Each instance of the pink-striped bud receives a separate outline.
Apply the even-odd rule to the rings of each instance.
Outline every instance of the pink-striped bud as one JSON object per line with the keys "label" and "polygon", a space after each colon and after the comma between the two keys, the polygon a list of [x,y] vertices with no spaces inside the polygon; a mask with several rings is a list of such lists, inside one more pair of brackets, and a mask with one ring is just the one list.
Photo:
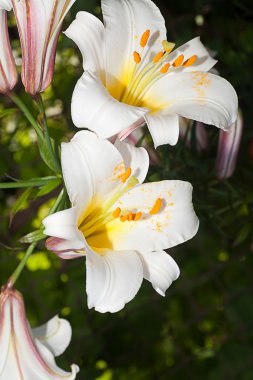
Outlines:
{"label": "pink-striped bud", "polygon": [[62,354],[70,343],[72,332],[69,322],[56,316],[49,321],[44,325],[35,329],[31,329],[26,317],[24,304],[22,295],[15,290],[5,287],[0,294],[0,376],[1,380],[33,380],[37,379],[54,380],[64,379],[69,380],[74,380],[79,369],[76,365],[71,365],[71,372],[67,372],[59,368],[55,362],[54,357]]}
{"label": "pink-striped bud", "polygon": [[[11,48],[8,30],[7,19],[7,12],[1,9],[4,4],[0,3],[0,62],[0,93],[4,94],[8,93],[13,89],[17,82],[18,77],[14,59],[13,54]],[[9,9],[7,5],[6,3],[6,9]]]}
{"label": "pink-striped bud", "polygon": [[40,92],[44,91],[51,83],[53,77],[56,48],[61,26],[64,18],[66,14],[76,0],[12,0],[14,13],[16,18],[21,43],[22,55],[22,80],[26,91],[33,96]]}
{"label": "pink-striped bud", "polygon": [[240,144],[242,135],[243,125],[243,119],[241,114],[239,113],[237,121],[232,125],[229,132],[227,132],[222,130],[220,131],[219,140],[218,150],[216,164],[216,172],[217,178],[222,179],[228,178],[232,176],[234,172],[236,165]]}

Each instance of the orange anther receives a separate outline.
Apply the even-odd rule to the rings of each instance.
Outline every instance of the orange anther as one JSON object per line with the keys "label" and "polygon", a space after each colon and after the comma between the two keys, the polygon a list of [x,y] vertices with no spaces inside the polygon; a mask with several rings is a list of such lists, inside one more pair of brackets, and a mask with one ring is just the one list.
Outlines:
{"label": "orange anther", "polygon": [[142,212],[137,212],[134,217],[134,221],[138,221],[142,216]]}
{"label": "orange anther", "polygon": [[135,51],[133,53],[134,60],[136,64],[139,64],[141,61],[141,57],[139,53]]}
{"label": "orange anther", "polygon": [[113,217],[116,218],[118,218],[121,212],[121,210],[118,206],[114,211],[113,213]]}
{"label": "orange anther", "polygon": [[192,65],[196,62],[197,58],[197,57],[198,56],[194,55],[192,56],[183,63],[184,68],[185,67],[188,67]]}
{"label": "orange anther", "polygon": [[132,212],[129,212],[127,215],[127,219],[128,221],[132,221],[133,220],[133,216]]}
{"label": "orange anther", "polygon": [[162,205],[162,199],[160,198],[158,198],[155,203],[152,209],[151,209],[149,213],[151,214],[149,215],[154,215],[158,213],[161,209]]}
{"label": "orange anther", "polygon": [[118,178],[123,182],[121,183],[125,183],[131,175],[132,171],[131,167],[130,169],[129,167],[125,172],[125,173],[119,175]]}
{"label": "orange anther", "polygon": [[126,217],[127,216],[121,216],[120,219],[121,222],[125,222],[127,220]]}
{"label": "orange anther", "polygon": [[153,62],[156,63],[163,57],[164,53],[165,52],[161,51],[160,52],[159,51],[153,59]]}
{"label": "orange anther", "polygon": [[160,70],[160,72],[164,74],[167,73],[170,67],[170,63],[166,63]]}
{"label": "orange anther", "polygon": [[182,64],[184,59],[184,55],[182,54],[180,55],[179,55],[173,63],[173,65],[174,67],[178,67]]}
{"label": "orange anther", "polygon": [[143,49],[145,47],[147,43],[150,36],[150,31],[148,28],[143,34],[140,41],[140,45]]}

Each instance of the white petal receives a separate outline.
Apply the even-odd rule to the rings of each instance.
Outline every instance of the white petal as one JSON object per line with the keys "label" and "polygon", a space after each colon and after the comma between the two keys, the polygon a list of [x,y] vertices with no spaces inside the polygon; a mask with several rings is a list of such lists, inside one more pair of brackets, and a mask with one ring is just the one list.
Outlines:
{"label": "white petal", "polygon": [[179,277],[180,272],[178,266],[172,257],[164,251],[157,251],[155,252],[138,252],[139,255],[142,261],[144,274],[144,278],[152,283],[153,288],[161,295],[165,297],[165,293],[172,283],[174,281]]}
{"label": "white petal", "polygon": [[72,100],[72,118],[75,125],[79,128],[87,128],[96,132],[101,138],[108,138],[117,134],[135,122],[144,115],[148,111],[144,108],[135,107],[120,102],[111,97],[100,80],[93,74],[86,71],[78,81],[74,90]]}
{"label": "white petal", "polygon": [[169,144],[170,145],[174,145],[177,143],[179,135],[179,122],[177,114],[166,114],[164,115],[161,111],[156,113],[149,113],[145,115],[145,119],[150,133],[153,139],[154,144],[155,148],[161,145]]}
{"label": "white petal", "polygon": [[0,0],[0,10],[2,9],[8,11],[10,11],[12,8],[12,1],[10,0]]}
{"label": "white petal", "polygon": [[[155,251],[172,247],[182,243],[192,238],[197,232],[199,223],[192,204],[192,186],[188,182],[178,181],[161,181],[163,182],[148,183],[137,186],[127,192],[114,204],[114,208],[121,207],[122,213],[130,211],[134,213],[139,211],[143,213],[142,218],[137,221],[130,221],[121,222],[119,218],[115,219],[107,224],[106,231],[100,231],[95,235],[89,237],[88,240],[91,246],[99,248],[107,248],[101,245],[108,241],[113,250]],[[161,198],[163,203],[161,211],[154,215],[150,215],[149,213],[158,198]]]}
{"label": "white petal", "polygon": [[185,61],[194,55],[198,56],[196,61],[192,66],[176,68],[174,72],[172,70],[172,73],[187,72],[200,71],[205,72],[210,70],[217,62],[217,60],[213,59],[208,52],[204,46],[201,42],[199,36],[193,39],[182,45],[170,54],[168,58],[168,62],[172,63],[179,55],[184,54]]}
{"label": "white petal", "polygon": [[190,73],[183,73],[176,75],[167,75],[158,80],[145,94],[143,104],[150,109],[152,105],[155,109],[162,109],[171,114],[175,113],[184,117],[203,122],[207,124],[211,124],[223,129],[228,129],[231,124],[235,121],[237,117],[238,101],[236,93],[234,89],[228,81],[214,74],[199,72],[194,72]]}
{"label": "white petal", "polygon": [[149,165],[149,157],[147,151],[142,147],[136,147],[127,143],[123,142],[121,142],[118,138],[115,143],[116,144],[114,144],[121,154],[124,160],[125,166],[127,168],[131,167],[132,171],[132,175],[136,177],[140,183],[144,182],[145,179],[148,171]]}
{"label": "white petal", "polygon": [[104,27],[102,23],[98,18],[87,12],[78,12],[75,19],[64,33],[75,42],[79,48],[82,54],[83,58],[83,66],[84,70],[89,70],[94,71],[98,74],[104,70],[104,61],[103,63],[104,54],[103,50],[104,44]]}
{"label": "white petal", "polygon": [[68,259],[83,258],[84,256],[85,251],[84,248],[84,244],[83,240],[66,240],[54,237],[49,237],[46,241],[45,245],[48,250],[51,251],[56,254],[59,258],[70,260]]}
{"label": "white petal", "polygon": [[45,228],[44,233],[46,235],[73,241],[80,241],[81,246],[82,238],[77,228],[77,214],[75,208],[71,208],[56,213],[48,216],[42,222]]}
{"label": "white petal", "polygon": [[75,135],[70,143],[62,144],[62,165],[64,181],[71,201],[76,208],[79,217],[83,216],[89,206],[89,212],[96,207],[99,202],[100,205],[117,190],[117,187],[122,185],[121,181],[116,177],[125,172],[122,156],[113,144],[106,140],[98,138],[95,133],[87,131],[81,131]]}
{"label": "white petal", "polygon": [[143,271],[141,261],[136,252],[130,251],[123,251],[119,252],[111,251],[107,251],[100,255],[91,251],[88,252],[86,261],[87,271],[86,287],[88,296],[88,306],[102,313],[109,312],[114,313],[124,308],[125,304],[134,298],[140,287],[143,279]]}
{"label": "white petal", "polygon": [[166,39],[166,30],[164,20],[157,6],[150,0],[102,0],[102,9],[105,26],[106,60],[106,81],[108,90],[115,98],[120,99],[122,94],[135,66],[133,56],[134,51],[140,51],[140,47],[139,43],[142,35],[149,28],[151,32],[151,36],[148,44],[150,48],[143,58],[143,65],[150,61],[150,55],[154,55],[157,51],[161,50],[161,41]]}
{"label": "white petal", "polygon": [[71,325],[67,320],[59,318],[58,316],[55,316],[45,324],[32,330],[33,336],[41,342],[45,346],[51,351],[54,356],[58,356],[62,354],[70,344],[72,333]]}

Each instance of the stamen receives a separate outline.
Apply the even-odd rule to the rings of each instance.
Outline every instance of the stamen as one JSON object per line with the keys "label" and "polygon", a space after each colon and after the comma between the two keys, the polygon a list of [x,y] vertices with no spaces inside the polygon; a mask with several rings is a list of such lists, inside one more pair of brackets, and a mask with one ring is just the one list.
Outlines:
{"label": "stamen", "polygon": [[116,218],[118,218],[121,212],[121,210],[118,206],[114,211],[113,213],[113,217]]}
{"label": "stamen", "polygon": [[133,53],[134,60],[136,64],[139,64],[141,61],[141,57],[139,53],[135,51]]}
{"label": "stamen", "polygon": [[143,49],[145,47],[147,43],[150,36],[150,31],[148,28],[143,34],[140,41],[140,45]]}
{"label": "stamen", "polygon": [[192,56],[183,63],[184,68],[185,67],[188,67],[192,65],[196,62],[197,58],[197,57],[198,56],[194,55]]}
{"label": "stamen", "polygon": [[165,52],[161,51],[160,52],[159,51],[153,59],[153,62],[156,63],[163,57],[164,53]]}
{"label": "stamen", "polygon": [[164,74],[167,73],[170,67],[170,63],[166,63],[160,70],[160,72]]}
{"label": "stamen", "polygon": [[165,41],[162,41],[162,45],[164,49],[164,51],[168,54],[174,49],[175,45],[175,43],[169,42],[167,40],[163,40]]}
{"label": "stamen", "polygon": [[131,175],[132,171],[131,167],[130,169],[129,167],[125,172],[125,173],[119,175],[118,178],[119,179],[123,182],[121,183],[125,183]]}
{"label": "stamen", "polygon": [[181,66],[181,63],[182,65],[184,59],[184,55],[182,54],[180,55],[179,55],[173,63],[174,68],[175,67],[177,67]]}
{"label": "stamen", "polygon": [[121,222],[125,222],[127,220],[126,216],[121,216],[120,219]]}
{"label": "stamen", "polygon": [[133,216],[132,212],[130,212],[126,215],[128,216],[126,216],[128,221],[132,221],[133,220]]}
{"label": "stamen", "polygon": [[137,212],[134,216],[134,221],[138,221],[142,216],[142,212]]}
{"label": "stamen", "polygon": [[161,209],[162,205],[162,199],[160,198],[158,198],[155,203],[152,209],[151,209],[149,213],[151,214],[149,215],[154,215],[158,213]]}

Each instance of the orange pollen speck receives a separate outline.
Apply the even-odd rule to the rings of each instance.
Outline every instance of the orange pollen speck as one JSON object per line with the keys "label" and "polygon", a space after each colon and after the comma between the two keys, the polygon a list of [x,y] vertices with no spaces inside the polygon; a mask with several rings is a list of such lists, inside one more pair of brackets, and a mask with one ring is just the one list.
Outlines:
{"label": "orange pollen speck", "polygon": [[184,55],[182,54],[180,55],[179,55],[173,63],[173,65],[174,67],[178,67],[182,64],[184,59]]}
{"label": "orange pollen speck", "polygon": [[126,216],[121,216],[120,219],[121,222],[125,222],[127,220]]}
{"label": "orange pollen speck", "polygon": [[167,73],[170,67],[170,63],[166,63],[160,70],[160,72],[164,74]]}
{"label": "orange pollen speck", "polygon": [[132,171],[131,167],[130,169],[129,167],[125,172],[125,173],[119,175],[118,178],[123,182],[121,183],[125,183],[131,175]]}
{"label": "orange pollen speck", "polygon": [[136,64],[139,64],[141,61],[141,57],[139,53],[135,51],[133,53],[134,60]]}
{"label": "orange pollen speck", "polygon": [[118,206],[113,213],[113,217],[116,218],[118,218],[121,212],[121,210]]}
{"label": "orange pollen speck", "polygon": [[132,221],[133,220],[133,216],[132,212],[130,212],[126,215],[128,216],[126,216],[128,221]]}
{"label": "orange pollen speck", "polygon": [[134,216],[134,221],[138,221],[142,216],[142,212],[137,212]]}
{"label": "orange pollen speck", "polygon": [[162,199],[160,198],[158,198],[155,203],[152,209],[151,209],[149,213],[151,214],[149,215],[154,215],[158,213],[161,209],[162,205]]}
{"label": "orange pollen speck", "polygon": [[198,56],[194,55],[192,56],[183,63],[184,68],[185,67],[188,67],[192,65],[196,62],[197,58],[197,57]]}
{"label": "orange pollen speck", "polygon": [[148,28],[143,34],[140,41],[140,45],[143,49],[145,47],[147,43],[150,36],[150,31]]}
{"label": "orange pollen speck", "polygon": [[153,62],[156,63],[163,57],[164,53],[165,52],[161,51],[160,52],[159,51],[153,59]]}

